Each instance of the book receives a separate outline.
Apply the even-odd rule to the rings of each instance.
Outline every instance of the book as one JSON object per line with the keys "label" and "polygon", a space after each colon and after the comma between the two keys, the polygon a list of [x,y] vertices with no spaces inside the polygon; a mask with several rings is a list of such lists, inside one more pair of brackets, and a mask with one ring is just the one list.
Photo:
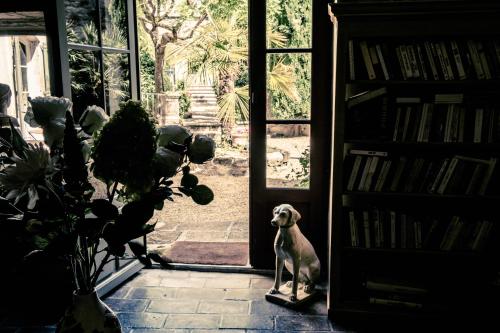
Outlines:
{"label": "book", "polygon": [[445,191],[452,176],[459,161],[458,156],[457,158],[456,156],[452,158],[440,184],[436,191],[436,193],[440,194],[444,194]]}
{"label": "book", "polygon": [[349,211],[349,224],[350,230],[351,246],[354,247],[359,247],[359,243],[358,226],[358,222],[355,216],[355,214],[353,210]]}
{"label": "book", "polygon": [[475,111],[475,118],[474,127],[473,142],[476,143],[481,143],[482,141],[482,135],[483,121],[484,109],[482,108],[476,108]]}
{"label": "book", "polygon": [[381,192],[384,188],[385,183],[390,170],[392,164],[392,160],[384,160],[383,164],[382,165],[381,170],[377,179],[374,190],[376,192]]}
{"label": "book", "polygon": [[363,185],[362,191],[369,191],[371,187],[372,181],[377,170],[377,167],[379,163],[380,157],[376,156],[372,156],[372,158],[368,172],[367,176]]}
{"label": "book", "polygon": [[391,191],[397,191],[399,188],[400,180],[405,169],[407,161],[407,157],[401,156],[398,161],[396,167],[389,189]]}
{"label": "book", "polygon": [[464,225],[464,221],[458,216],[453,216],[448,226],[441,242],[440,249],[445,251],[449,251],[453,249],[455,244]]}
{"label": "book", "polygon": [[368,46],[366,41],[360,41],[359,44],[361,51],[361,52],[368,76],[368,79],[372,80],[376,79],[376,76],[372,63]]}
{"label": "book", "polygon": [[380,44],[376,44],[375,46],[378,57],[385,80],[389,80],[391,79],[391,75],[390,77],[388,69],[386,62],[386,60],[383,54],[382,47]]}
{"label": "book", "polygon": [[366,164],[365,162],[363,170],[362,172],[360,181],[357,188],[358,191],[364,191],[365,183],[368,176],[369,170],[370,170],[370,166],[372,162],[374,157],[372,156],[368,156],[366,159]]}
{"label": "book", "polygon": [[396,248],[396,229],[397,217],[396,212],[391,210],[389,213],[390,219],[390,248]]}
{"label": "book", "polygon": [[424,47],[428,62],[431,70],[432,76],[434,79],[435,80],[439,80],[439,76],[436,64],[434,58],[429,41],[425,41],[427,42],[424,42]]}
{"label": "book", "polygon": [[448,164],[450,160],[449,158],[446,158],[442,160],[441,165],[437,174],[436,175],[432,184],[428,190],[429,193],[435,193],[445,173],[448,166]]}
{"label": "book", "polygon": [[406,301],[389,299],[370,297],[369,301],[371,305],[372,304],[390,306],[394,306],[413,309],[420,309],[424,306],[420,303]]}
{"label": "book", "polygon": [[491,70],[487,60],[486,54],[483,45],[484,44],[480,41],[476,41],[476,47],[479,58],[484,74],[484,78],[487,79],[491,79],[492,77]]}
{"label": "book", "polygon": [[407,248],[407,215],[405,214],[401,214],[400,217],[400,248],[403,249]]}
{"label": "book", "polygon": [[365,91],[352,96],[347,99],[347,108],[351,108],[355,106],[373,99],[383,95],[387,93],[387,88],[385,87],[381,87],[381,88],[374,90]]}
{"label": "book", "polygon": [[359,155],[355,157],[353,167],[352,167],[348,182],[346,187],[348,191],[353,191],[355,182],[358,177],[359,172],[363,159],[363,155]]}
{"label": "book", "polygon": [[371,244],[370,227],[370,222],[369,213],[368,211],[364,211],[362,212],[363,220],[364,240],[364,247],[367,248],[371,248]]}
{"label": "book", "polygon": [[450,43],[451,49],[455,63],[457,70],[458,75],[458,79],[462,80],[467,79],[467,74],[466,74],[464,66],[460,52],[458,44],[455,40],[451,40]]}
{"label": "book", "polygon": [[467,40],[467,45],[470,55],[472,64],[474,68],[477,80],[478,79],[485,79],[485,74],[482,67],[482,63],[475,43],[473,40]]}
{"label": "book", "polygon": [[355,71],[355,67],[354,48],[354,41],[349,39],[348,44],[349,64],[349,71],[351,81],[356,79]]}

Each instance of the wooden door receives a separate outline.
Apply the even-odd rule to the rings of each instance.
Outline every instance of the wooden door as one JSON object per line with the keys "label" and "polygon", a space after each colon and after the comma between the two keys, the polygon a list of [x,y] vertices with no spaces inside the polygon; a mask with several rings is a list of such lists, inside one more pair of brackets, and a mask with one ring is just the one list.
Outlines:
{"label": "wooden door", "polygon": [[[303,217],[298,223],[302,231],[313,244],[326,272],[328,217],[328,206],[331,150],[332,30],[328,12],[328,2],[319,0],[295,1],[297,8],[278,8],[283,1],[269,0],[249,0],[251,121],[250,130],[250,263],[255,268],[274,268],[273,242],[277,230],[270,225],[273,207],[282,203],[292,204]],[[279,25],[286,19],[290,25],[294,22],[302,22],[294,26],[296,31],[285,31],[281,43],[275,33],[283,30]]]}

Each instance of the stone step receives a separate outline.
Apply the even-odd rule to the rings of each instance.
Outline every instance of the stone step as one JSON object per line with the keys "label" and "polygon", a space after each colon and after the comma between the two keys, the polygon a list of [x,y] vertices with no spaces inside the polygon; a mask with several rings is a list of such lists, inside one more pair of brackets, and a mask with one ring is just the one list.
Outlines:
{"label": "stone step", "polygon": [[191,112],[196,113],[200,113],[213,112],[217,113],[219,109],[217,106],[214,106],[210,107],[191,107],[190,110]]}
{"label": "stone step", "polygon": [[195,106],[200,108],[207,107],[217,107],[218,105],[217,103],[213,102],[193,102],[192,101],[191,106]]}
{"label": "stone step", "polygon": [[212,103],[217,103],[217,98],[213,97],[214,98],[210,97],[208,98],[206,97],[199,97],[194,98],[191,98],[191,101],[194,102],[207,103],[205,102]]}
{"label": "stone step", "polygon": [[217,118],[218,114],[216,113],[192,113],[192,118],[201,118],[199,117],[208,118]]}

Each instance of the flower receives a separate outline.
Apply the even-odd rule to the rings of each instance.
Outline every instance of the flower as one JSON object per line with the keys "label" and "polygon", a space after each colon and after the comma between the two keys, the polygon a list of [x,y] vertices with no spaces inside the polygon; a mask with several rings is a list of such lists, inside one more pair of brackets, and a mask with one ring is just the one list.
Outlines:
{"label": "flower", "polygon": [[26,116],[29,120],[31,117],[28,113],[33,113],[32,114],[32,118],[39,126],[44,127],[56,119],[65,119],[66,111],[71,111],[72,103],[69,99],[62,97],[61,98],[52,96],[46,97],[37,97],[33,99],[29,99],[30,103],[32,107],[28,112]]}
{"label": "flower", "polygon": [[188,154],[189,160],[193,163],[197,164],[201,164],[213,158],[215,153],[216,146],[214,141],[209,137],[205,135],[196,135],[194,141],[189,146],[188,150]]}
{"label": "flower", "polygon": [[187,129],[181,126],[177,125],[169,125],[158,128],[159,135],[157,140],[158,146],[165,147],[172,143],[179,145],[184,145],[186,142],[192,135]]}
{"label": "flower", "polygon": [[53,147],[55,145],[61,145],[64,136],[65,120],[66,111],[71,111],[72,103],[69,99],[62,97],[61,98],[51,96],[47,97],[37,97],[29,100],[32,107],[25,115],[25,121],[32,126],[39,126],[43,128],[44,141],[49,147]]}
{"label": "flower", "polygon": [[41,142],[37,144],[29,144],[25,152],[25,157],[21,158],[15,156],[12,158],[15,164],[6,168],[0,175],[0,185],[3,190],[7,192],[7,199],[15,199],[15,204],[27,194],[29,199],[27,207],[30,210],[34,208],[40,198],[38,191],[43,190],[47,191],[51,189],[50,178],[56,171],[51,160],[49,152]]}
{"label": "flower", "polygon": [[83,131],[91,136],[95,132],[101,129],[104,125],[109,119],[109,117],[101,107],[94,105],[87,107],[80,118],[79,123]]}
{"label": "flower", "polygon": [[162,147],[158,147],[154,159],[155,175],[159,177],[164,177],[169,178],[174,176],[182,162],[182,156],[178,153],[166,148]]}

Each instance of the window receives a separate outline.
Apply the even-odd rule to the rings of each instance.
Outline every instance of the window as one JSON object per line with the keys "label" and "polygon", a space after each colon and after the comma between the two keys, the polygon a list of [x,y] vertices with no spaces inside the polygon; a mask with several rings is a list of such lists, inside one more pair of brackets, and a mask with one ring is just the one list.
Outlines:
{"label": "window", "polygon": [[137,85],[132,83],[137,80],[135,68],[136,64],[134,32],[134,22],[131,22],[129,12],[134,12],[133,0],[65,0],[66,23],[69,54],[69,62],[71,81],[71,91],[75,116],[77,120],[88,105],[97,105],[103,107],[108,114],[113,114],[119,107],[120,103],[138,95]]}

